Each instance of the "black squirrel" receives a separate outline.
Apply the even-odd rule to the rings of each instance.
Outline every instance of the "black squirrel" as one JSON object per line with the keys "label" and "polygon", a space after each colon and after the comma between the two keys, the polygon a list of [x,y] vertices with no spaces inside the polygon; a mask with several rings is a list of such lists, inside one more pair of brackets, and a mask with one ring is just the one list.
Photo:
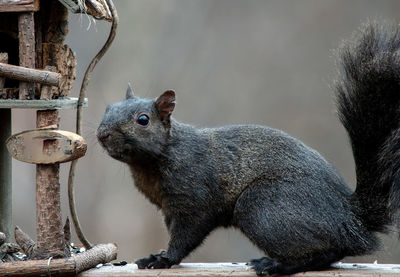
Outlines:
{"label": "black squirrel", "polygon": [[136,261],[139,268],[167,268],[179,263],[204,240],[214,228],[232,226],[240,229],[251,241],[269,256],[248,262],[260,274],[290,274],[303,271],[323,269],[346,256],[364,255],[372,252],[378,248],[380,242],[375,232],[387,232],[389,226],[395,223],[395,216],[400,206],[400,28],[369,23],[364,26],[353,39],[342,46],[339,51],[339,72],[335,87],[339,117],[349,135],[356,165],[357,187],[353,193],[333,167],[319,153],[282,131],[266,127],[253,125],[239,125],[200,129],[179,122],[171,117],[175,104],[175,93],[170,89],[154,100],[135,97],[129,85],[125,100],[108,106],[97,132],[98,140],[111,157],[128,164],[138,189],[163,212],[170,237],[168,250]]}

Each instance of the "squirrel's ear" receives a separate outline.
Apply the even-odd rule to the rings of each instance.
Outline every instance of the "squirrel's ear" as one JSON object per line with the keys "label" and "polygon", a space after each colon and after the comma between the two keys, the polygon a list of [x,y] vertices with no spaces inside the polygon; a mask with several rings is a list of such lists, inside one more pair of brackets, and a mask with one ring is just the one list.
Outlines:
{"label": "squirrel's ear", "polygon": [[128,83],[128,87],[126,91],[126,99],[131,99],[135,97],[130,83]]}
{"label": "squirrel's ear", "polygon": [[175,105],[175,92],[172,90],[167,90],[160,96],[155,100],[155,105],[160,115],[161,120],[164,121],[169,120],[171,114],[174,109]]}

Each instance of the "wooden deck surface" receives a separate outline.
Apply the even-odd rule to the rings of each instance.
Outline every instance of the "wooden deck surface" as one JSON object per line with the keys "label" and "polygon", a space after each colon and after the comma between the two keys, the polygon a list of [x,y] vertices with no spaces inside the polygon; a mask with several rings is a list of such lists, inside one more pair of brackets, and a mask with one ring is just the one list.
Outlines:
{"label": "wooden deck surface", "polygon": [[[183,277],[188,276],[228,276],[233,277],[256,276],[255,272],[249,268],[243,263],[185,263],[170,269],[161,269],[139,270],[135,264],[128,264],[124,266],[103,266],[83,272],[78,275],[80,277],[117,276],[125,276],[156,277],[160,276],[164,277],[177,276]],[[358,276],[365,277],[376,277],[380,276],[385,277],[400,277],[400,264],[359,264],[337,263],[330,270],[299,273],[292,276],[313,277],[354,277]]]}

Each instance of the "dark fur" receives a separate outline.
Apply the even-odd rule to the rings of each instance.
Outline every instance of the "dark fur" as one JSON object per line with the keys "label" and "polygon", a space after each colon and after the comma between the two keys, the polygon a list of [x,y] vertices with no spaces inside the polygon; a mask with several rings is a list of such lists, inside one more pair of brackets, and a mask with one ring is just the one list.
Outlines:
{"label": "dark fur", "polygon": [[357,187],[352,199],[359,208],[358,213],[370,230],[375,231],[386,231],[387,225],[391,223],[393,215],[400,206],[399,176],[400,162],[400,133],[399,129],[400,109],[400,35],[398,26],[380,26],[376,24],[367,24],[353,43],[349,42],[341,49],[340,72],[336,87],[339,116],[349,135],[356,164],[357,182]]}
{"label": "dark fur", "polygon": [[[258,274],[289,274],[301,271],[322,269],[346,256],[363,255],[378,249],[379,241],[374,232],[386,230],[400,204],[399,168],[400,164],[400,150],[399,138],[400,62],[399,58],[400,36],[397,28],[383,28],[368,24],[353,42],[348,42],[340,51],[339,63],[341,67],[340,76],[336,86],[339,115],[349,134],[354,153],[357,169],[357,188],[354,194],[329,163],[314,150],[281,131],[261,126],[248,125],[230,126],[212,129],[199,129],[180,123],[170,117],[174,105],[175,95],[170,90],[155,100],[138,98],[128,89],[127,100],[109,106],[98,130],[98,139],[111,156],[129,165],[137,187],[163,212],[170,235],[168,250],[136,261],[140,268],[165,268],[178,263],[200,244],[213,229],[222,226],[239,228],[249,239],[269,256],[250,262]],[[137,117],[144,113],[150,117],[150,124],[144,128],[136,122]]]}

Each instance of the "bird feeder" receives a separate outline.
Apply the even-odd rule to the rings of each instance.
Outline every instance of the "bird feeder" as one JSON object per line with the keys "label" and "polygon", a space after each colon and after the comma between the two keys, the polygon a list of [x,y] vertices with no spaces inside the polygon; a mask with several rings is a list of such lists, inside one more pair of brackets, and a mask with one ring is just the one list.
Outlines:
{"label": "bird feeder", "polygon": [[[71,132],[59,130],[59,109],[77,109],[78,98],[68,98],[75,76],[76,58],[73,52],[64,42],[68,29],[68,9],[78,12],[85,6],[85,12],[101,19],[111,20],[104,1],[88,1],[50,0],[46,1],[32,0],[7,0],[0,2],[0,115],[1,122],[0,137],[0,232],[4,233],[0,249],[0,259],[2,248],[10,248],[9,253],[3,253],[3,256],[17,250],[20,246],[30,260],[44,260],[60,258],[70,259],[70,233],[69,220],[63,225],[61,216],[59,172],[60,163],[68,162],[83,156],[86,151],[86,141],[80,136]],[[11,201],[12,197],[11,166],[11,157],[23,162],[34,164],[36,168],[36,222],[37,238],[35,242],[19,228],[15,228],[15,240],[18,245],[10,243],[12,232],[12,220]],[[11,136],[11,109],[36,109],[36,129],[24,131]],[[104,262],[116,257],[116,245],[105,245],[107,254],[101,259],[94,259],[91,266]],[[7,271],[7,262],[0,262],[0,275],[13,273]],[[87,106],[87,98],[81,105]],[[98,247],[92,248],[98,252]]]}

